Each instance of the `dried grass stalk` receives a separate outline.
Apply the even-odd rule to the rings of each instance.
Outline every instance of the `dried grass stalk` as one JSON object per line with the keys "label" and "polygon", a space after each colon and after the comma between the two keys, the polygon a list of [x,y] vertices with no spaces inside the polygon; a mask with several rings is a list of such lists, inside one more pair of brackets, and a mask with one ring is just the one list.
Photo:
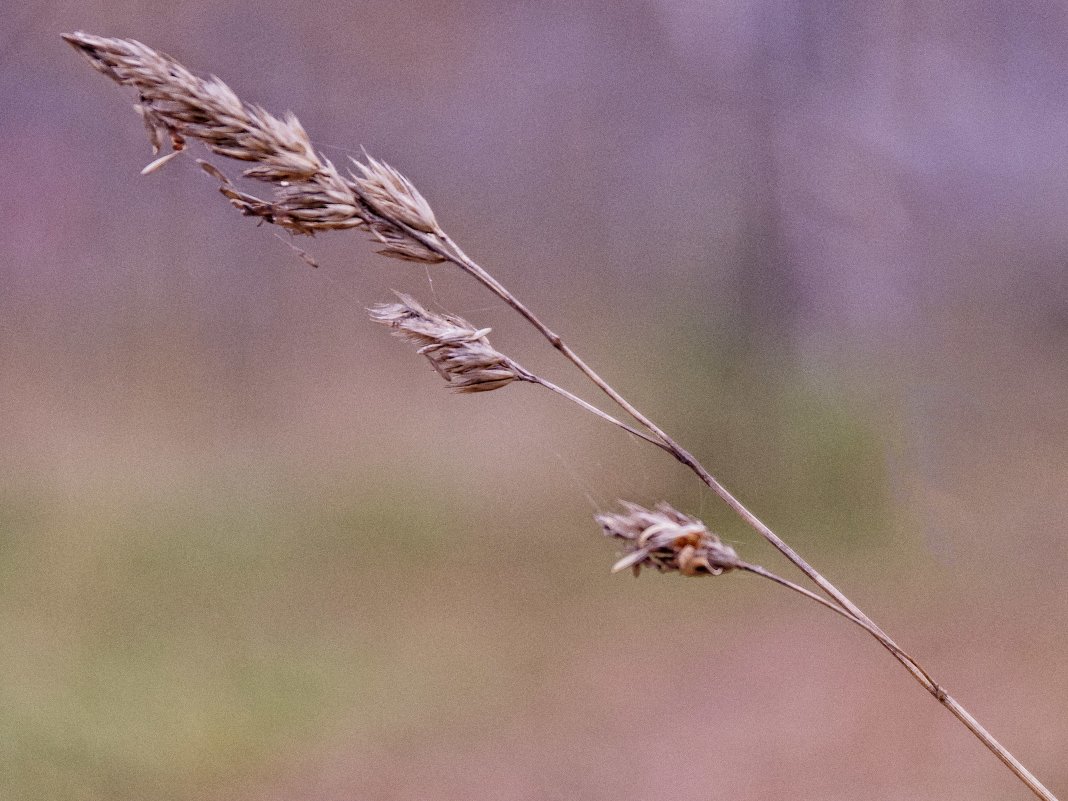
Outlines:
{"label": "dried grass stalk", "polygon": [[1040,799],[1056,801],[1055,796],[859,608],[725,488],[694,456],[627,400],[493,276],[469,257],[441,230],[428,203],[405,177],[384,163],[368,158],[366,165],[355,161],[355,172],[344,177],[326,158],[316,153],[299,121],[290,113],[278,119],[259,107],[242,102],[219,78],[200,79],[171,58],[135,41],[72,33],[63,37],[86,57],[94,67],[118,83],[138,89],[138,106],[156,155],[168,139],[174,151],[149,163],[146,173],[160,168],[184,148],[186,137],[200,140],[215,154],[252,163],[243,177],[274,186],[270,200],[239,191],[216,166],[203,165],[221,183],[220,191],[242,212],[302,234],[357,228],[367,231],[384,246],[379,252],[394,258],[424,263],[451,262],[493,292],[531,324],[542,336],[643,429],[634,428],[548,381],[527,372],[490,347],[484,334],[459,318],[430,313],[409,298],[372,309],[372,316],[414,342],[452,386],[462,392],[488,391],[520,379],[539,384],[579,404],[583,408],[666,451],[697,475],[727,506],[810,579],[826,598],[753,565],[745,564],[699,521],[662,504],[652,510],[630,504],[623,515],[602,515],[600,521],[606,533],[627,543],[631,551],[616,568],[649,566],[693,575],[735,569],[752,572],[805,595],[865,629]]}

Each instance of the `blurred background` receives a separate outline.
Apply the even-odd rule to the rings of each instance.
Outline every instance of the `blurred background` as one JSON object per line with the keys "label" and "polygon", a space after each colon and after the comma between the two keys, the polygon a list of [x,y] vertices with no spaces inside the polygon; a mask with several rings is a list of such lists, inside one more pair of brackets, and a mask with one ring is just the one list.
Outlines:
{"label": "blurred background", "polygon": [[322,264],[311,270],[276,231],[239,217],[187,157],[140,178],[151,155],[132,100],[60,41],[62,30],[137,38],[229,83],[244,99],[298,115],[322,152],[339,164],[364,148],[410,175],[449,232],[915,655],[1052,790],[1068,795],[1068,450],[1068,21],[1063,3],[624,0],[617,2],[336,2],[6,3],[0,35],[0,210],[0,544],[0,796],[23,801],[332,801],[344,799],[1028,799],[1030,793],[869,639],[823,611],[753,577],[609,576],[616,552],[590,518],[619,499],[669,502],[706,520],[749,559],[789,573],[789,568],[671,460],[538,389],[521,385],[481,396],[452,396],[422,359],[365,318],[364,308],[400,289],[494,330],[494,345],[572,389],[586,391],[578,376],[486,292],[452,271],[384,260],[357,234],[294,241]]}

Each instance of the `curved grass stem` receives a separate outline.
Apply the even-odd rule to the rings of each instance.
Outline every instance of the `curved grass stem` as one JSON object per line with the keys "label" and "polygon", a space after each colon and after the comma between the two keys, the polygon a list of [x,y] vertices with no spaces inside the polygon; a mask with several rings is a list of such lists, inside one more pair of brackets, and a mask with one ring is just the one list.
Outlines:
{"label": "curved grass stem", "polygon": [[580,397],[537,375],[524,371],[528,374],[525,380],[545,388],[563,397],[579,406],[585,410],[618,427],[630,434],[643,440],[657,447],[670,452],[669,448],[657,439],[625,423],[586,401]]}
{"label": "curved grass stem", "polygon": [[[763,537],[825,593],[830,601],[776,576],[773,580],[820,602],[858,624],[890,652],[935,699],[946,708],[1036,796],[1044,801],[1057,801],[1056,796],[1047,788],[911,657],[852,601],[753,513],[690,453],[612,387],[534,313],[482,267],[469,257],[446,234],[428,235],[406,226],[406,233],[425,247],[458,267],[491,291],[523,317],[557,350],[618,406],[650,432],[651,436],[642,437],[666,451],[690,470],[724,502],[741,520]],[[635,433],[624,424],[581,401],[580,405]]]}

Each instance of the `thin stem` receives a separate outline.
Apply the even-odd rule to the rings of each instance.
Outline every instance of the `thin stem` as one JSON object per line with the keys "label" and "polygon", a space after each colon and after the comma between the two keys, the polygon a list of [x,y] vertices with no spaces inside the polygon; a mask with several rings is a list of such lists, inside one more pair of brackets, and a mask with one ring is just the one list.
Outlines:
{"label": "thin stem", "polygon": [[759,565],[748,563],[742,563],[737,566],[737,569],[752,573],[772,581],[824,606],[837,614],[858,625],[870,631],[864,622],[847,611],[818,594],[806,588],[776,574]]}
{"label": "thin stem", "polygon": [[926,689],[999,758],[1037,796],[1048,801],[1056,801],[1055,796],[986,730],[964,707],[945,691],[913,657],[905,652],[877,627],[862,619],[855,617],[845,610],[813,592],[773,573],[758,565],[743,563],[738,568],[768,579],[821,604],[864,629],[879,641]]}
{"label": "thin stem", "polygon": [[462,269],[488,288],[524,318],[548,340],[551,345],[570,361],[593,383],[618,405],[668,446],[670,438],[619,393],[588,365],[554,332],[497,280],[463,252],[458,245],[445,234],[439,234],[441,240],[446,244],[447,248],[435,247],[423,236],[419,236],[420,241]]}
{"label": "thin stem", "polygon": [[523,317],[595,385],[651,433],[659,446],[688,468],[748,525],[761,535],[820,588],[838,606],[887,649],[925,689],[943,705],[1038,797],[1046,801],[1057,801],[1056,797],[969,713],[938,684],[872,620],[840,590],[805,560],[730,492],[691,454],[622,396],[581,359],[566,343],[508,290],[468,256],[443,231],[430,236],[402,225],[410,236],[475,278]]}
{"label": "thin stem", "polygon": [[907,659],[923,673],[927,683],[933,686],[938,686],[927,672],[920,667],[918,663],[877,628],[857,617],[823,597],[758,565],[746,563],[742,563],[737,568],[770,580],[824,606],[834,612],[862,628],[874,637],[896,657]]}
{"label": "thin stem", "polygon": [[549,381],[528,372],[524,378],[530,382],[541,386],[558,394],[604,420],[643,440],[659,448],[670,451],[668,447],[653,437],[625,423],[610,415],[576,395],[556,385]]}

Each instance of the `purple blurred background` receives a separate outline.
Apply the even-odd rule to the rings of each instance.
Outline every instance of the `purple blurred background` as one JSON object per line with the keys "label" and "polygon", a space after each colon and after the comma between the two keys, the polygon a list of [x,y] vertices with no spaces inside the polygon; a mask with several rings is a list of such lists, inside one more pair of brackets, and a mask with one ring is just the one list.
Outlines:
{"label": "purple blurred background", "polygon": [[650,504],[661,498],[705,519],[750,559],[788,570],[680,467],[535,388],[517,386],[483,396],[450,396],[424,362],[367,320],[363,308],[399,289],[494,329],[494,345],[577,391],[580,378],[485,292],[451,270],[381,260],[358,234],[294,240],[323,266],[310,270],[276,231],[237,216],[188,158],[140,178],[151,154],[128,95],[93,71],[58,38],[69,29],[141,39],[274,111],[294,110],[325,155],[340,164],[364,147],[413,179],[449,233],[893,634],[1053,790],[1068,795],[1068,544],[1068,12],[1062,3],[831,2],[401,3],[179,2],[161,8],[135,3],[6,4],[0,26],[0,208],[8,222],[0,242],[0,781],[4,797],[53,801],[375,799],[1027,799],[1029,793],[868,638],[752,577],[608,576],[615,552],[590,519],[620,497]]}

